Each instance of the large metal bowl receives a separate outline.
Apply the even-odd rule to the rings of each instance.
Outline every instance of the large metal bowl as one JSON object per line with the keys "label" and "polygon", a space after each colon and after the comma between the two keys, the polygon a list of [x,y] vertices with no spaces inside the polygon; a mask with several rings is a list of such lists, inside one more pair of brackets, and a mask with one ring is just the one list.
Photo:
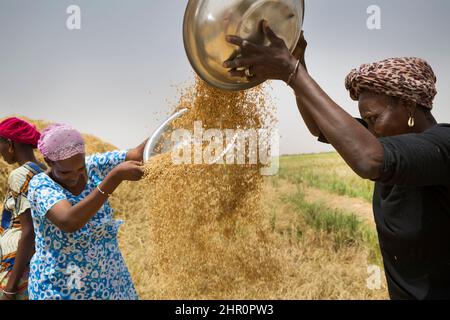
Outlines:
{"label": "large metal bowl", "polygon": [[238,55],[237,48],[225,41],[226,35],[236,35],[253,42],[268,45],[268,41],[262,32],[260,25],[261,20],[265,19],[277,35],[284,39],[289,49],[293,52],[299,39],[304,17],[304,0],[189,0],[185,14],[183,32],[185,49],[192,66],[196,72],[204,81],[217,88],[227,90],[245,90],[261,83],[242,78],[231,77],[223,66],[225,60]]}

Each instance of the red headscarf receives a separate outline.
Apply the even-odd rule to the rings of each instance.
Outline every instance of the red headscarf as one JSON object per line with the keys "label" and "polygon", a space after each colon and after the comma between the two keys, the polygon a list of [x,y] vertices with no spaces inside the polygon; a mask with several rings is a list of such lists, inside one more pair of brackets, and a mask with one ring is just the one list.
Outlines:
{"label": "red headscarf", "polygon": [[5,120],[0,123],[0,137],[2,137],[18,143],[27,144],[33,146],[33,148],[36,148],[41,134],[36,128],[35,126],[25,121],[15,117],[13,117]]}

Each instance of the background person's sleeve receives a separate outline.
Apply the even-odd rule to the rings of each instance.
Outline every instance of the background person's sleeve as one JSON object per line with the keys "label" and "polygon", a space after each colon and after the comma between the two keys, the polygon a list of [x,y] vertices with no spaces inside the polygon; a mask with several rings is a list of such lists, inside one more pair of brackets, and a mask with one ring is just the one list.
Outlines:
{"label": "background person's sleeve", "polygon": [[419,186],[450,185],[450,127],[435,127],[423,133],[419,134],[411,134],[379,139],[384,149],[384,160],[382,165],[380,178],[375,181],[388,185]]}
{"label": "background person's sleeve", "polygon": [[13,213],[13,218],[16,218],[26,211],[30,209],[30,205],[26,196],[26,194],[22,193],[22,188],[24,184],[27,177],[26,173],[16,170],[10,174],[8,181],[8,185],[9,189],[17,195],[15,198],[15,209]]}

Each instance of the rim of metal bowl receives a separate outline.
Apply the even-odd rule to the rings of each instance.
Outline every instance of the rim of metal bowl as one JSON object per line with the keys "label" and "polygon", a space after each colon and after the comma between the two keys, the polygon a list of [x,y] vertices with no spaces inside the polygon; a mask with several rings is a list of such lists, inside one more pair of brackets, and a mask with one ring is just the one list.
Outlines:
{"label": "rim of metal bowl", "polygon": [[154,132],[147,142],[145,146],[143,155],[144,161],[145,162],[149,161],[152,157],[156,155],[153,151],[162,133],[165,132],[174,120],[179,118],[185,114],[190,110],[186,108],[187,109],[182,109],[175,113],[163,122]]}
{"label": "rim of metal bowl", "polygon": [[[187,50],[191,47],[187,40],[188,27],[186,22],[187,18],[187,14],[190,8],[197,0],[188,0],[187,6],[185,10],[183,21],[183,41],[186,55],[192,67],[196,73],[203,81],[216,87],[223,90],[238,91],[246,90],[252,88],[261,84],[266,81],[251,82],[245,83],[227,84],[223,84],[221,81],[220,84],[216,81],[213,83],[212,79],[209,79],[199,68]],[[302,14],[302,28],[303,28],[305,13],[305,0],[301,0],[302,6],[303,7]],[[301,35],[301,31],[296,40],[297,44],[299,40]],[[290,52],[293,53],[296,47]]]}

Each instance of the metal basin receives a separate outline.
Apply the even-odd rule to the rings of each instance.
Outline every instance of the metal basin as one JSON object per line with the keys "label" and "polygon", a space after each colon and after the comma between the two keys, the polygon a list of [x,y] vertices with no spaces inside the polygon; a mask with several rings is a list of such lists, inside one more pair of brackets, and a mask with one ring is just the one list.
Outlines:
{"label": "metal basin", "polygon": [[[175,145],[171,140],[171,136],[173,132],[173,125],[174,121],[180,118],[190,111],[187,109],[181,109],[169,117],[156,129],[152,135],[148,140],[145,146],[143,154],[143,159],[145,163],[149,161],[154,156],[170,152],[179,148],[182,148],[184,144],[191,144],[195,141],[189,139],[182,141]],[[216,164],[220,162],[236,145],[237,139],[238,137],[236,133],[232,139],[230,143],[224,148],[223,152],[214,159],[211,164]]]}
{"label": "metal basin", "polygon": [[222,65],[225,60],[239,55],[237,48],[225,41],[226,35],[236,35],[253,42],[265,45],[269,44],[260,27],[261,20],[265,19],[277,35],[284,39],[289,49],[293,52],[299,39],[304,17],[304,0],[189,0],[185,14],[183,30],[184,44],[189,61],[196,72],[204,81],[217,88],[225,90],[245,90],[261,83],[241,78],[231,77]]}
{"label": "metal basin", "polygon": [[154,156],[171,151],[173,147],[170,138],[169,134],[172,129],[172,125],[175,120],[181,117],[189,111],[188,109],[182,109],[175,113],[163,122],[157,129],[149,139],[146,144],[143,155],[144,162],[148,161]]}

